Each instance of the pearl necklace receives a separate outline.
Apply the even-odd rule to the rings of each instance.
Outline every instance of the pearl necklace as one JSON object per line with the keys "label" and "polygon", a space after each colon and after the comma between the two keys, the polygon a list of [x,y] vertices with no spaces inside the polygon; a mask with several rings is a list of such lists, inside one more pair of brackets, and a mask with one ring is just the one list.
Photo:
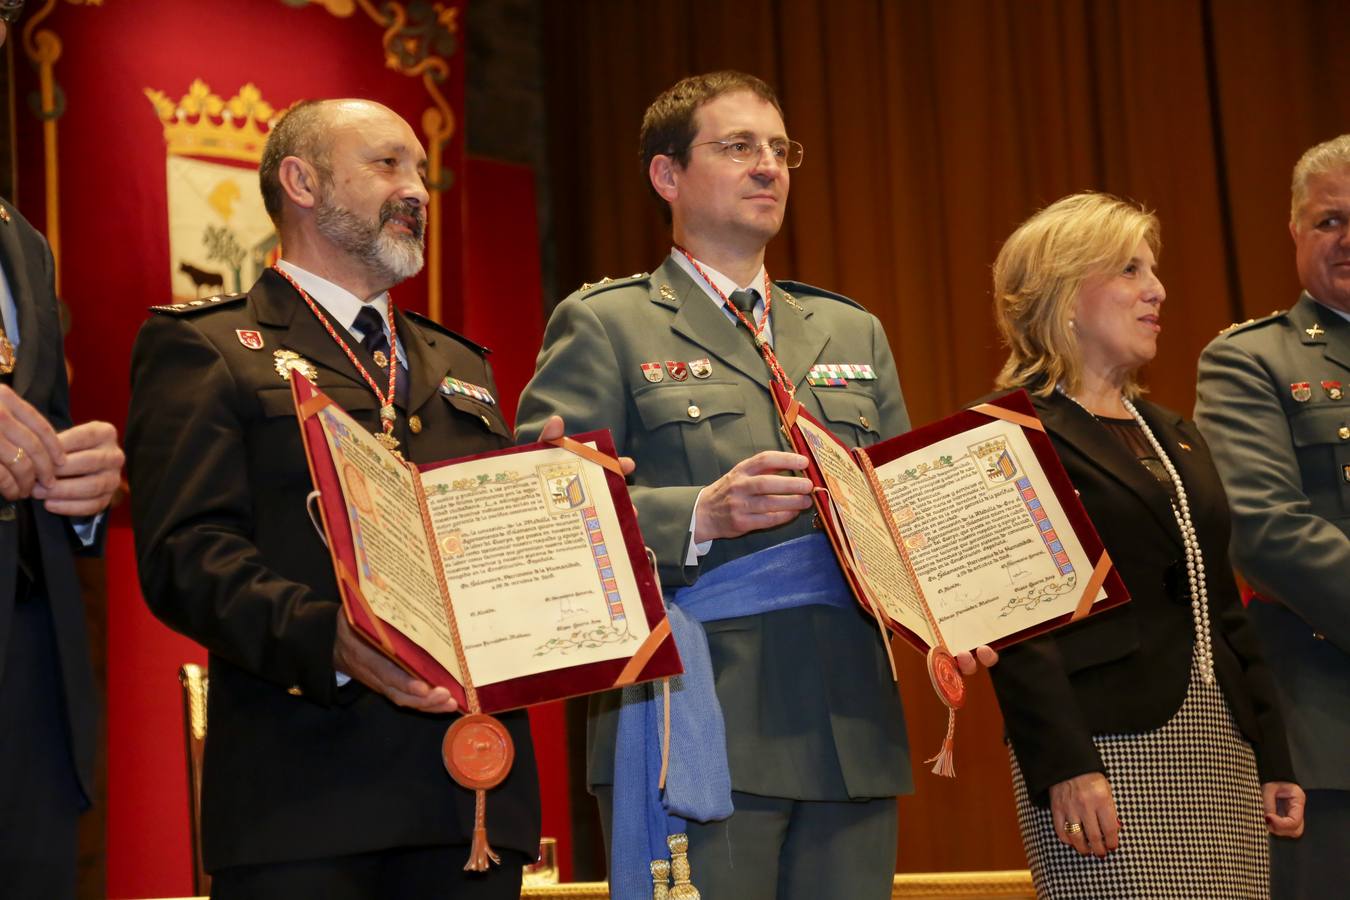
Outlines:
{"label": "pearl necklace", "polygon": [[[1197,661],[1201,678],[1206,685],[1214,685],[1215,681],[1205,569],[1200,545],[1190,512],[1188,497],[1178,472],[1145,419],[1128,399],[1122,397],[1121,402],[1141,429],[1144,436],[1157,454],[1175,488],[1176,502],[1169,502],[1182,537],[1190,590],[1192,615],[1195,627]],[[1096,419],[1094,415],[1080,402],[1057,385],[1055,389]]]}

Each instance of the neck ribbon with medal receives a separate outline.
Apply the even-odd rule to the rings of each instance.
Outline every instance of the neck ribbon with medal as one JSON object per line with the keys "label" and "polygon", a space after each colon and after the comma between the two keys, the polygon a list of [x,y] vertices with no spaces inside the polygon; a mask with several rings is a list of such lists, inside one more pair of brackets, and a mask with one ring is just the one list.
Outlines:
{"label": "neck ribbon with medal", "polygon": [[[468,871],[487,871],[490,863],[500,863],[500,858],[489,846],[485,818],[486,792],[506,779],[514,759],[514,746],[510,734],[500,721],[482,712],[476,689],[469,675],[469,668],[444,580],[443,569],[437,557],[435,568],[446,603],[446,611],[454,649],[463,678],[468,714],[460,716],[448,729],[442,744],[444,767],[459,785],[475,792],[475,814],[472,848],[464,869]],[[397,336],[392,297],[388,305],[389,350],[387,388],[384,392],[309,294],[281,267],[275,264],[271,267],[295,289],[332,339],[343,351],[379,401],[382,430],[374,433],[376,441],[410,467],[398,449],[399,441],[392,433],[396,419],[395,398],[397,367]],[[419,480],[414,480],[425,524],[430,530],[430,523]]]}
{"label": "neck ribbon with medal", "polygon": [[313,299],[288,272],[275,263],[272,268],[296,290],[328,334],[344,353],[379,401],[382,430],[374,433],[375,438],[382,446],[402,459],[402,455],[398,450],[399,440],[392,434],[396,419],[395,396],[398,361],[397,356],[397,335],[392,298],[388,304],[387,315],[390,349],[388,361],[387,388],[383,393],[375,380],[355,354],[347,342],[337,331]]}
{"label": "neck ribbon with medal", "polygon": [[[780,364],[764,333],[771,309],[771,284],[766,268],[763,287],[764,315],[756,325],[736,307],[691,254],[683,247],[676,245],[676,249],[680,252],[724,305],[750,333],[768,368],[775,388],[771,392],[780,421],[780,429],[790,447],[798,452],[791,433],[801,406],[795,395],[795,387]],[[942,747],[936,755],[925,762],[934,763],[933,771],[939,775],[954,777],[954,745],[955,713],[964,703],[966,692],[963,678],[953,656],[943,640],[931,610],[924,603],[924,611],[939,643],[931,648],[926,657],[931,681],[935,691],[948,709],[948,726]],[[893,673],[897,671],[890,647],[889,632],[875,604],[867,603],[881,628],[883,640]],[[863,455],[865,473],[877,491],[877,496],[882,496],[875,474]],[[886,515],[887,521],[897,545],[901,547],[899,534],[892,517]],[[827,489],[817,486],[814,491],[828,493]],[[834,534],[826,532],[834,542]]]}

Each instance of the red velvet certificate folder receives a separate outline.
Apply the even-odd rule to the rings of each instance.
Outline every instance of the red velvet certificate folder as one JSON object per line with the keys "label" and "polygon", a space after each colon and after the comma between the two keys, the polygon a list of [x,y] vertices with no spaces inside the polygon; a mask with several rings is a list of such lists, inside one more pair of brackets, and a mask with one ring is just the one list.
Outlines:
{"label": "red velvet certificate folder", "polygon": [[[603,478],[621,527],[623,547],[609,547],[611,555],[624,554],[631,567],[639,596],[621,598],[629,615],[643,615],[650,634],[631,657],[557,668],[476,687],[482,712],[492,713],[609,689],[682,673],[682,667],[665,615],[659,587],[649,561],[623,476],[606,468]],[[446,686],[462,707],[467,707],[465,687],[429,653],[390,624],[378,618],[362,596],[355,576],[357,555],[339,476],[316,412],[332,402],[304,377],[292,377],[293,394],[323,525],[348,621],[361,636],[411,673],[434,686]],[[419,473],[472,460],[513,455],[549,447],[545,442],[415,466]],[[575,435],[570,439],[582,445],[590,443],[604,456],[615,457],[615,448],[608,430]],[[521,602],[531,602],[527,587],[521,587]]]}
{"label": "red velvet certificate folder", "polygon": [[[874,469],[901,457],[1000,418],[1019,426],[1067,519],[1067,527],[1071,529],[1094,568],[1076,610],[1006,634],[988,642],[995,650],[1060,627],[1089,614],[1099,612],[1129,600],[1129,595],[1082,504],[1025,391],[1018,390],[864,449],[846,448],[855,460],[864,455]],[[888,615],[869,599],[866,586],[854,568],[846,534],[829,502],[824,475],[818,467],[796,419],[802,417],[828,433],[828,429],[795,404],[780,387],[775,385],[775,398],[797,451],[811,460],[806,473],[818,489],[815,498],[816,509],[856,598],[869,613],[877,616],[889,628],[921,652],[929,650],[929,642]],[[1106,597],[1091,601],[1104,588]],[[951,647],[952,652],[973,648]],[[885,507],[884,497],[876,499]]]}

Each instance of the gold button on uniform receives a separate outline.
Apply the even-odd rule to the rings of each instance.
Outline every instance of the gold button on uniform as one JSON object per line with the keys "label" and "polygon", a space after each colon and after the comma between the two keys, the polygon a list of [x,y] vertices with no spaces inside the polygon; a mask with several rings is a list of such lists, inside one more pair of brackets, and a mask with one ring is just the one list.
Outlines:
{"label": "gold button on uniform", "polygon": [[869,430],[872,428],[868,419],[865,415],[859,415],[859,422],[862,427]]}
{"label": "gold button on uniform", "polygon": [[412,433],[419,434],[422,430],[422,422],[419,416],[415,414],[409,417],[408,425]]}
{"label": "gold button on uniform", "polygon": [[696,404],[691,404],[687,410],[688,416],[692,419],[697,419],[702,414],[700,409]]}
{"label": "gold button on uniform", "polygon": [[289,695],[297,697],[302,696],[302,691],[300,687],[294,685],[287,689],[287,692]]}
{"label": "gold button on uniform", "polygon": [[1338,435],[1340,439],[1345,440],[1350,439],[1350,427],[1342,426],[1338,430]]}

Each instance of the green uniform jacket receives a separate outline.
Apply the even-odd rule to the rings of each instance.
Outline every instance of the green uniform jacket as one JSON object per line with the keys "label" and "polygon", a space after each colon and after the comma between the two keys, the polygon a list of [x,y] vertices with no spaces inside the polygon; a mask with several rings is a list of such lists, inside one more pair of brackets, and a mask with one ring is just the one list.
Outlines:
{"label": "green uniform jacket", "polygon": [[[686,566],[692,513],[698,493],[742,460],[764,450],[787,450],[769,392],[768,370],[743,327],[738,329],[671,257],[656,272],[583,290],[562,301],[549,322],[535,375],[521,397],[517,437],[534,440],[549,415],[562,414],[570,433],[608,427],[620,452],[636,459],[632,493],[646,543],[656,554],[666,595],[729,560],[812,532],[810,512],[781,527],[716,542],[696,566]],[[860,610],[812,606],[706,624],[717,685],[725,720],[733,789],[758,795],[813,800],[890,797],[913,790],[902,711],[877,628]],[[775,284],[771,304],[773,346],[805,409],[826,424],[848,445],[866,445],[908,430],[908,421],[892,355],[879,321],[853,302],[814,288],[792,285],[792,297]],[[592,784],[612,784],[617,691],[593,699],[587,779]],[[877,378],[837,387],[812,387],[805,382],[809,369],[816,363],[870,364]],[[665,364],[705,361],[710,371],[694,365],[682,381]],[[659,382],[644,376],[644,363],[662,367]]]}
{"label": "green uniform jacket", "polygon": [[1230,501],[1233,518],[1232,561],[1252,587],[1271,602],[1254,602],[1248,607],[1261,632],[1282,699],[1295,770],[1304,789],[1350,789],[1350,323],[1304,294],[1290,311],[1230,329],[1211,342],[1200,357],[1196,421],[1209,444]]}

